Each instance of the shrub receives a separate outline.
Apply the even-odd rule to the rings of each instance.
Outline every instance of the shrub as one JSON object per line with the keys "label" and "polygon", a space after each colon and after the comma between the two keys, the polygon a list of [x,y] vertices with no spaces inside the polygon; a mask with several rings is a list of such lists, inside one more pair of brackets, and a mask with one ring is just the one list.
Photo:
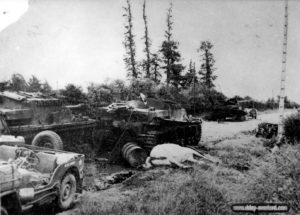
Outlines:
{"label": "shrub", "polygon": [[284,125],[284,129],[285,135],[288,141],[289,141],[292,143],[299,142],[300,140],[300,114],[298,113],[289,116],[285,118],[283,123]]}
{"label": "shrub", "polygon": [[248,191],[246,198],[248,202],[271,202],[269,201],[288,203],[290,206],[292,211],[296,212],[300,212],[300,186],[299,182],[300,178],[300,163],[299,159],[300,155],[300,147],[292,146],[288,145],[281,148],[281,150],[272,155],[266,157],[267,162],[263,163],[257,171],[257,175],[253,174],[251,175],[255,178],[252,178],[246,187]]}

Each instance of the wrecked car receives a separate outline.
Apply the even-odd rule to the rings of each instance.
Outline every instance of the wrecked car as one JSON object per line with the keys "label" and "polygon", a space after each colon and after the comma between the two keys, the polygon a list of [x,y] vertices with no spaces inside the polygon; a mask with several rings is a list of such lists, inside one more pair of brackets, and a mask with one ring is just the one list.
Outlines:
{"label": "wrecked car", "polygon": [[80,154],[38,147],[25,144],[24,138],[4,135],[0,135],[0,179],[1,215],[10,214],[20,214],[36,206],[40,206],[49,203],[54,203],[58,210],[66,210],[72,207],[79,197],[82,190],[84,159],[84,155]]}

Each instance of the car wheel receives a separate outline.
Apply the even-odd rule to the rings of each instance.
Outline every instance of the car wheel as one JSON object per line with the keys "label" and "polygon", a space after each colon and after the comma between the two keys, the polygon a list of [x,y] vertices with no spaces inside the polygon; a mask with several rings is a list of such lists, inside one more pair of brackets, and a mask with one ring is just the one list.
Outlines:
{"label": "car wheel", "polygon": [[58,207],[60,210],[64,210],[68,209],[73,206],[75,198],[76,192],[76,179],[74,175],[70,173],[67,173],[61,182],[59,195],[58,198]]}
{"label": "car wheel", "polygon": [[49,148],[58,150],[62,150],[63,148],[63,144],[61,139],[59,135],[53,131],[47,130],[39,133],[35,136],[32,142],[32,145],[36,146]]}

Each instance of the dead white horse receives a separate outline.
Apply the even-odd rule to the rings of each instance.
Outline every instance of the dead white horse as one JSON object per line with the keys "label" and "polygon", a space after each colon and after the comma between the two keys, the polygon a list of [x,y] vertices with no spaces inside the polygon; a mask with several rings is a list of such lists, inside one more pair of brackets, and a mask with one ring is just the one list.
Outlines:
{"label": "dead white horse", "polygon": [[201,158],[207,161],[214,162],[212,163],[216,163],[218,162],[211,157],[206,155],[201,154],[198,152],[192,149],[187,147],[183,147],[175,144],[169,143],[164,143],[166,144],[161,144],[156,146],[151,150],[150,155],[146,160],[144,165],[142,166],[146,169],[148,169],[152,167],[153,166],[168,165],[175,165],[182,168],[189,168],[191,167],[184,164],[182,164],[186,161],[188,161],[194,163],[200,164],[200,165],[205,163],[205,161],[195,159],[195,157]]}

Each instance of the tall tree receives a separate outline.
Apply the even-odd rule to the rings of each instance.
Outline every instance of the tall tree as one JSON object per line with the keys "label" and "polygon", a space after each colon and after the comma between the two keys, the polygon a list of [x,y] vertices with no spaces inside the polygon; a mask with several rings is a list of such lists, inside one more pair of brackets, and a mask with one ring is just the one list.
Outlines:
{"label": "tall tree", "polygon": [[123,8],[125,12],[123,15],[124,16],[126,20],[125,25],[125,31],[124,36],[125,34],[125,39],[123,43],[124,47],[125,47],[126,53],[124,57],[124,61],[128,72],[128,77],[138,78],[139,73],[138,73],[137,69],[137,65],[135,57],[136,57],[136,48],[134,40],[133,29],[132,18],[133,20],[131,9],[131,5],[129,0],[127,0],[127,7],[123,7]]}
{"label": "tall tree", "polygon": [[145,76],[146,78],[150,78],[151,60],[151,53],[150,51],[151,41],[149,37],[148,29],[148,25],[146,13],[146,0],[144,0],[143,7],[143,15],[144,27],[145,27],[144,31],[144,35],[142,39],[144,39],[144,42],[145,46],[144,50],[143,50],[146,56],[146,59],[143,60],[142,65],[142,66],[145,71]]}
{"label": "tall tree", "polygon": [[32,77],[30,78],[28,82],[28,86],[27,90],[30,92],[36,92],[41,91],[42,87],[42,85],[40,81],[36,76],[32,75]]}
{"label": "tall tree", "polygon": [[178,52],[178,47],[179,43],[173,40],[172,37],[173,24],[172,17],[172,2],[167,12],[167,29],[165,32],[165,41],[163,41],[160,51],[162,53],[164,66],[162,67],[165,71],[166,75],[166,80],[168,87],[170,83],[176,87],[177,89],[181,84],[182,86],[183,78],[181,74],[184,68],[182,64],[180,63],[181,59],[181,55],[179,51]]}
{"label": "tall tree", "polygon": [[213,54],[211,52],[212,47],[213,49],[213,45],[208,41],[203,41],[197,51],[200,53],[201,60],[203,61],[201,65],[201,67],[199,73],[202,77],[201,78],[201,82],[209,89],[214,87],[215,86],[213,82],[217,77],[217,76],[212,73],[216,70],[214,66],[215,62]]}
{"label": "tall tree", "polygon": [[196,73],[195,62],[194,63],[191,59],[189,65],[189,67],[187,73],[185,75],[185,87],[189,87],[193,84],[196,83],[194,84],[198,83],[198,78]]}
{"label": "tall tree", "polygon": [[9,86],[10,85],[9,89],[13,91],[26,91],[27,87],[27,83],[25,79],[21,74],[18,73],[12,74],[10,82]]}
{"label": "tall tree", "polygon": [[45,80],[41,85],[41,92],[46,94],[50,94],[52,92],[52,88],[48,82],[48,81]]}
{"label": "tall tree", "polygon": [[159,58],[158,54],[154,53],[155,54],[151,54],[151,59],[152,71],[151,78],[154,82],[159,83],[161,78],[161,75],[159,70],[160,68],[160,63],[163,61]]}

